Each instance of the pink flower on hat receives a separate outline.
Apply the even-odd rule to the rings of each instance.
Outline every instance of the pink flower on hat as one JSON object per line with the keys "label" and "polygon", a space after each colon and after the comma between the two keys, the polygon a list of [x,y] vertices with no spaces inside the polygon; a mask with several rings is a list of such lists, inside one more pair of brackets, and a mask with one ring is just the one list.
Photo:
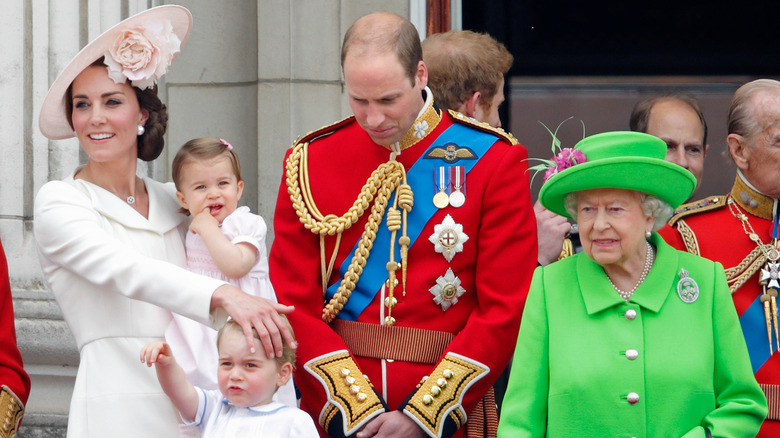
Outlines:
{"label": "pink flower on hat", "polygon": [[[533,158],[528,158],[531,160],[540,161],[539,165],[529,167],[529,171],[534,171],[532,179],[539,173],[544,172],[543,183],[556,174],[568,168],[588,161],[587,156],[580,150],[575,147],[569,148],[561,148],[561,142],[558,138],[557,134],[562,124],[574,117],[569,117],[558,124],[554,132],[549,129],[543,122],[539,122],[548,132],[552,138],[551,150],[554,155],[550,160]],[[580,121],[583,132],[583,139],[585,135],[585,129],[584,122]]]}
{"label": "pink flower on hat", "polygon": [[587,162],[587,158],[583,152],[577,149],[571,148],[563,148],[556,156],[551,159],[551,164],[544,174],[544,180],[545,182],[554,175],[574,165]]}
{"label": "pink flower on hat", "polygon": [[123,30],[116,38],[105,57],[105,63],[108,67],[109,77],[116,83],[123,83],[126,79],[130,81],[132,85],[140,89],[145,89],[153,87],[159,78],[163,76],[167,71],[175,54],[180,51],[181,42],[178,36],[174,33],[171,23],[167,20],[161,20],[148,22],[141,26]]}

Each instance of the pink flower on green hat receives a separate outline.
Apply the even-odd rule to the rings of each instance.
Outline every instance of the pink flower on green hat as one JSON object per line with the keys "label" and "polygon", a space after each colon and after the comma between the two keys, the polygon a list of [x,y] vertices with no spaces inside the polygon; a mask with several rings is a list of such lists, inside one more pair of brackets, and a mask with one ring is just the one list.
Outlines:
{"label": "pink flower on green hat", "polygon": [[[539,122],[548,132],[552,138],[552,143],[551,150],[554,155],[550,160],[533,158],[528,159],[537,161],[541,164],[529,167],[529,171],[534,171],[533,177],[540,173],[544,172],[543,181],[544,183],[554,175],[572,166],[583,163],[588,161],[587,156],[580,150],[575,147],[569,148],[561,148],[561,142],[558,138],[557,133],[561,126],[573,117],[569,117],[561,122],[553,133],[543,122]],[[584,122],[580,121],[583,131],[583,139],[585,134]]]}
{"label": "pink flower on green hat", "polygon": [[577,164],[587,162],[587,158],[582,151],[572,148],[563,148],[556,156],[551,159],[551,164],[544,175],[544,181],[546,181],[555,174]]}
{"label": "pink flower on green hat", "polygon": [[167,71],[175,54],[180,51],[181,41],[173,31],[173,27],[168,20],[146,22],[143,26],[123,30],[117,37],[105,57],[105,63],[108,68],[110,78],[116,83],[122,83],[129,79],[134,88],[145,89],[153,87],[159,78],[163,76]]}

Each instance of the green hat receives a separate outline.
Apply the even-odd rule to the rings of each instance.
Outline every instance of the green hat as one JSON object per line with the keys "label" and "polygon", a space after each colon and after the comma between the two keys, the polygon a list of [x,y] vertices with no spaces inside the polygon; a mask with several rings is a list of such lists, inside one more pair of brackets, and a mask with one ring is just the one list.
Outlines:
{"label": "green hat", "polygon": [[[663,140],[649,134],[625,131],[598,133],[585,138],[576,144],[573,151],[564,149],[553,161],[558,163],[558,171],[550,176],[542,186],[539,195],[539,200],[545,208],[557,214],[570,217],[564,206],[564,199],[569,193],[598,188],[615,188],[639,191],[656,196],[666,202],[674,209],[690,197],[696,187],[696,179],[689,171],[678,165],[665,161],[667,146]],[[579,155],[572,161],[569,157],[573,153]],[[561,165],[561,159],[569,163]],[[588,160],[583,162],[582,153]]]}

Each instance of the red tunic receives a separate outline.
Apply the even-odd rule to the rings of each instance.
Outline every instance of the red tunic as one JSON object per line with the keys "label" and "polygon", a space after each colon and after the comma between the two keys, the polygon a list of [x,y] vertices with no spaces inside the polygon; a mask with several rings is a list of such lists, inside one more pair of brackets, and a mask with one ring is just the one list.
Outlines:
{"label": "red tunic", "polygon": [[[26,404],[30,389],[30,380],[23,367],[22,358],[17,346],[14,319],[13,304],[9,279],[7,260],[0,242],[0,347],[0,387],[6,387],[12,391],[22,404]],[[0,414],[5,418],[9,416],[8,420],[0,423],[0,437],[5,435],[15,429],[23,411],[23,406],[19,406],[10,401],[9,395],[3,390],[0,394]]]}
{"label": "red tunic", "polygon": [[[721,263],[726,270],[730,288],[740,274],[746,274],[742,285],[731,293],[740,318],[763,291],[759,281],[760,268],[747,278],[746,266],[739,267],[750,253],[757,248],[757,244],[749,238],[740,220],[735,217],[735,212],[745,214],[750,225],[764,244],[771,243],[772,212],[776,201],[757,192],[746,185],[738,175],[729,197],[737,204],[729,208],[726,196],[715,196],[683,206],[678,214],[659,232],[666,242],[678,249],[691,252]],[[780,437],[780,369],[780,353],[776,352],[755,372],[755,377],[766,393],[769,407],[769,417],[763,424],[758,437]],[[759,348],[765,348],[768,354],[769,344],[764,323],[759,333],[752,333],[762,338]],[[749,233],[751,227],[745,226]],[[751,334],[745,333],[746,339]]]}
{"label": "red tunic", "polygon": [[[342,338],[321,318],[323,307],[319,236],[304,228],[292,206],[288,188],[283,178],[275,212],[275,236],[270,255],[270,275],[280,302],[297,307],[289,317],[299,343],[295,380],[302,394],[301,408],[310,413],[329,434],[337,436],[352,432],[386,409],[409,409],[425,396],[416,388],[423,377],[440,375],[450,369],[454,359],[467,368],[483,366],[488,370],[476,380],[466,380],[445,389],[458,393],[444,403],[444,393],[414,420],[431,436],[465,436],[457,412],[470,414],[506,366],[513,352],[523,306],[536,260],[536,233],[527,177],[526,150],[501,131],[493,131],[494,142],[466,176],[466,204],[459,208],[449,206],[434,212],[409,250],[406,296],[397,287],[394,294],[399,303],[391,310],[397,326],[446,332],[454,337],[433,364],[399,360],[389,361],[352,354]],[[350,208],[371,173],[390,158],[389,149],[374,143],[355,121],[351,118],[303,138],[309,142],[308,169],[312,196],[322,214],[341,215]],[[348,394],[344,396],[326,390],[330,382],[340,382],[339,370],[350,367],[352,359],[385,403],[350,419],[344,413],[364,408]],[[489,129],[443,113],[440,122],[421,139],[401,152],[397,159],[408,171],[444,131],[455,123],[484,131]],[[468,239],[449,263],[429,240],[436,226],[448,215],[461,226]],[[459,278],[465,293],[447,310],[435,302],[431,289],[449,268]],[[342,282],[338,269],[360,237],[368,216],[367,211],[360,220],[344,232],[330,284]],[[387,290],[381,287],[356,321],[380,326],[386,313],[382,295]],[[311,361],[319,363],[339,351],[349,351],[346,365],[322,371],[318,379],[305,365]],[[381,257],[383,267],[389,257],[389,248],[373,246],[369,257]],[[326,258],[330,257],[336,237],[326,237]],[[415,196],[413,208],[433,201]],[[328,404],[342,407],[336,414],[323,411]],[[425,183],[435,184],[432,173]]]}

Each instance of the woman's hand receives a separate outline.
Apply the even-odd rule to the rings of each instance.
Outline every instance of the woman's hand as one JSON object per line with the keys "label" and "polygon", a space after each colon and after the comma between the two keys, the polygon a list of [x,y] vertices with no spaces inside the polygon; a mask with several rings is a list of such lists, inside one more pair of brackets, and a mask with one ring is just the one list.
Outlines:
{"label": "woman's hand", "polygon": [[283,340],[294,349],[298,347],[287,324],[278,314],[288,314],[295,310],[293,306],[282,305],[263,298],[251,296],[232,285],[226,284],[216,289],[212,297],[211,308],[221,307],[234,320],[242,327],[251,353],[255,351],[252,327],[257,331],[262,345],[268,358],[281,357],[283,350]]}

